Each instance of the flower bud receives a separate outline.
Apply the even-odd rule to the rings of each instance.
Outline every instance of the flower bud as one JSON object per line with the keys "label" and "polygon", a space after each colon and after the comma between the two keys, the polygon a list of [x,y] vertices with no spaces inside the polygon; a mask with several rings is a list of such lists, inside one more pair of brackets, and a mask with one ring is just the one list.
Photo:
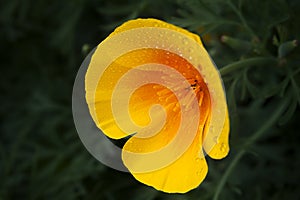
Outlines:
{"label": "flower bud", "polygon": [[291,40],[293,41],[288,41],[281,44],[278,49],[278,57],[281,58],[285,57],[286,56],[291,52],[295,49],[294,48],[298,46],[298,41],[296,40]]}

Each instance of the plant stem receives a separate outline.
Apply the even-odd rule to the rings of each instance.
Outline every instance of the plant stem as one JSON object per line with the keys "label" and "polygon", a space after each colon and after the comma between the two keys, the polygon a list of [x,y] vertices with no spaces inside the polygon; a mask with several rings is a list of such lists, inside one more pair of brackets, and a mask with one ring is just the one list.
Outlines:
{"label": "plant stem", "polygon": [[226,75],[233,71],[253,65],[260,65],[268,63],[275,65],[276,65],[277,61],[277,59],[272,57],[253,57],[255,58],[251,58],[238,61],[231,64],[227,65],[220,69],[220,72],[222,76]]}
{"label": "plant stem", "polygon": [[279,107],[264,124],[261,128],[256,131],[246,142],[243,146],[243,148],[236,155],[228,167],[221,179],[214,195],[213,200],[218,200],[220,194],[229,176],[239,161],[243,156],[246,152],[246,149],[252,144],[266,131],[276,123],[281,116],[285,110],[289,102],[289,100],[283,100],[283,102]]}

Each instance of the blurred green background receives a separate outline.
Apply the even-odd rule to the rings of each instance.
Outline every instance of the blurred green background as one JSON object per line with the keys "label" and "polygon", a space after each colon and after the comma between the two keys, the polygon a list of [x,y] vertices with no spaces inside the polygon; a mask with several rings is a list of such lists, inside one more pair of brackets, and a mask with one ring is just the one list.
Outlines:
{"label": "blurred green background", "polygon": [[[300,199],[300,135],[299,131],[300,79],[300,53],[298,45],[300,33],[300,1],[296,0],[250,1],[240,0],[52,0],[1,0],[0,5],[0,43],[1,69],[0,90],[1,96],[0,121],[0,199],[99,199],[103,200],[128,199],[138,200],[181,199],[217,200],[246,199],[284,199],[295,200]],[[105,38],[117,26],[123,22],[138,17],[151,17],[158,18],[188,29],[202,36],[207,49],[221,71],[227,93],[231,122],[231,132],[230,139],[231,151],[228,157],[220,161],[213,160],[208,158],[209,172],[203,183],[196,189],[185,194],[167,194],[157,191],[138,182],[129,174],[120,172],[107,168],[92,157],[83,146],[78,136],[73,122],[71,106],[72,88],[77,71],[86,54]]]}

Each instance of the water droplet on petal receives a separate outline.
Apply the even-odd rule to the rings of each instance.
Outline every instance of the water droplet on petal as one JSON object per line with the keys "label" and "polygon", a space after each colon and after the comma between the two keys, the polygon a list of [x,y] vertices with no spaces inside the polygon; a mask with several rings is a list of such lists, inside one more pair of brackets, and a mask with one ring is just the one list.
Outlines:
{"label": "water droplet on petal", "polygon": [[153,85],[152,88],[155,89],[159,89],[161,87],[158,85]]}
{"label": "water droplet on petal", "polygon": [[226,144],[222,143],[220,149],[223,153],[224,152],[226,151]]}
{"label": "water droplet on petal", "polygon": [[202,66],[200,65],[198,65],[198,68],[201,72],[202,70]]}
{"label": "water droplet on petal", "polygon": [[215,136],[213,139],[215,143],[218,143],[218,136]]}
{"label": "water droplet on petal", "polygon": [[173,112],[178,112],[180,110],[179,107],[175,106],[173,109]]}
{"label": "water droplet on petal", "polygon": [[188,39],[187,38],[183,38],[183,40],[182,40],[184,45],[187,45],[188,43]]}
{"label": "water droplet on petal", "polygon": [[195,173],[199,176],[202,174],[203,168],[201,169]]}

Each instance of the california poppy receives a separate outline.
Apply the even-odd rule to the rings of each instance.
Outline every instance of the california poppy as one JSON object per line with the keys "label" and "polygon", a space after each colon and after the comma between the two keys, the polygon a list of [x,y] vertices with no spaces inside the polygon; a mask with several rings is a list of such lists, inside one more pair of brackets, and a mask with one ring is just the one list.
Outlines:
{"label": "california poppy", "polygon": [[215,66],[201,42],[199,36],[181,28],[156,19],[136,19],[124,23],[99,44],[91,59],[85,79],[86,99],[90,113],[95,123],[105,135],[113,139],[118,139],[131,136],[124,145],[122,151],[122,158],[123,162],[130,172],[138,181],[162,191],[170,193],[184,193],[197,187],[204,179],[208,170],[205,154],[215,159],[225,158],[229,151],[228,139],[229,131],[229,119],[225,94],[221,78]]}

